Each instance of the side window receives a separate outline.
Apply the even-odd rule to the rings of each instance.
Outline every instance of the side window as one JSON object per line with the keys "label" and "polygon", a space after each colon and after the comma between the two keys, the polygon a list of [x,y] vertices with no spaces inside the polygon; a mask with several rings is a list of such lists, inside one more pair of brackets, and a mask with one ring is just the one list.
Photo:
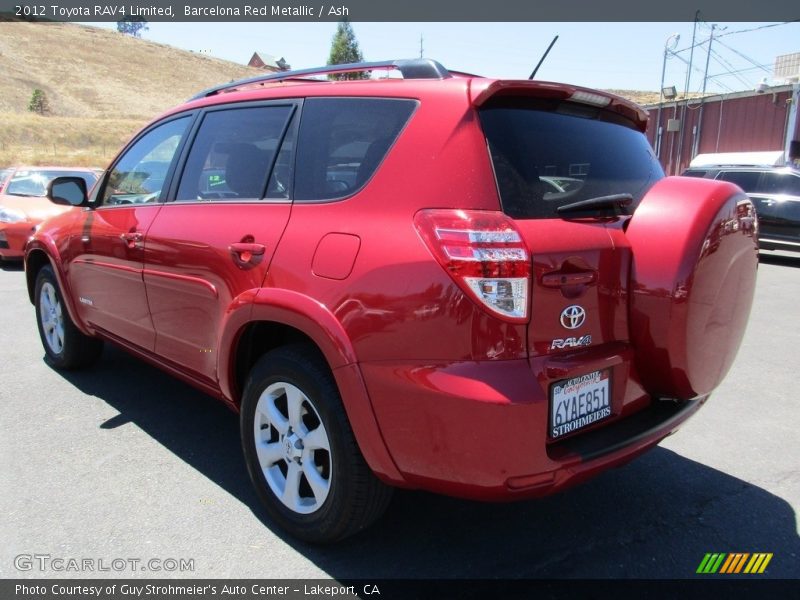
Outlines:
{"label": "side window", "polygon": [[[222,109],[207,113],[194,140],[183,171],[175,201],[219,200],[224,199],[260,199],[264,197],[269,175],[288,122],[294,110],[293,105]],[[288,197],[288,181],[280,180],[277,170],[269,186],[267,197]],[[283,154],[280,169],[289,168],[289,157]],[[281,172],[280,176],[287,180],[290,174]]]}
{"label": "side window", "polygon": [[758,184],[761,173],[757,171],[722,171],[718,177],[718,179],[730,182],[738,185],[741,189],[747,193],[754,193],[758,192]]}
{"label": "side window", "polygon": [[110,171],[101,199],[101,205],[112,205],[134,204],[158,201],[169,169],[177,150],[191,120],[189,115],[165,123],[149,131],[130,147]]}
{"label": "side window", "polygon": [[698,170],[694,169],[696,170],[688,170],[682,173],[682,176],[687,177],[701,177],[699,178],[705,177],[708,172],[709,171],[703,170]]}
{"label": "side window", "polygon": [[413,112],[417,102],[410,100],[366,98],[310,98],[305,101],[298,138],[298,151],[296,163],[295,200],[321,200],[345,197],[354,193],[366,184],[373,174]]}
{"label": "side window", "polygon": [[768,194],[782,194],[800,196],[800,176],[795,175],[788,173],[765,173],[763,181],[763,193]]}

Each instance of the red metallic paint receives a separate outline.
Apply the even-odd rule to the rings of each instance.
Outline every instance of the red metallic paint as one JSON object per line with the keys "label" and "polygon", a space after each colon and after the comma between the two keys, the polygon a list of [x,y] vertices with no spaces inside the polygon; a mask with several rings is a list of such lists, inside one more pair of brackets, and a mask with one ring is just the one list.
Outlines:
{"label": "red metallic paint", "polygon": [[314,275],[331,279],[342,280],[346,279],[352,271],[360,246],[360,238],[354,235],[339,233],[329,233],[322,238],[317,247],[312,260],[312,271]]}
{"label": "red metallic paint", "polygon": [[[68,254],[62,257],[70,266],[68,277],[74,297],[80,301],[75,304],[80,319],[93,329],[103,329],[145,350],[154,351],[155,335],[142,275],[144,264],[144,236],[161,208],[160,204],[144,204],[107,207],[81,212],[75,224],[75,230],[70,240]],[[138,234],[138,241],[130,241],[128,234]]]}
{"label": "red metallic paint", "polygon": [[409,485],[449,495],[496,500],[544,495],[573,484],[613,464],[625,462],[664,438],[693,412],[626,445],[622,449],[588,461],[575,454],[550,450],[547,434],[549,384],[559,379],[585,373],[597,368],[611,368],[613,372],[612,405],[613,417],[582,430],[582,434],[602,428],[646,406],[651,401],[637,381],[632,365],[634,352],[629,346],[619,345],[586,350],[569,357],[540,358],[530,362],[524,360],[444,363],[414,362],[398,363],[378,362],[361,365],[382,431],[393,458]]}
{"label": "red metallic paint", "polygon": [[[633,342],[637,349],[636,360],[646,386],[654,394],[682,399],[707,394],[719,384],[729,369],[743,337],[752,302],[758,259],[754,228],[747,223],[748,216],[737,209],[737,204],[750,202],[736,185],[695,178],[666,178],[652,188],[638,208],[627,229],[627,236],[635,250],[632,274],[631,327]],[[676,197],[680,203],[676,211]]]}
{"label": "red metallic paint", "polygon": [[[217,361],[219,333],[223,317],[233,300],[248,290],[260,288],[269,268],[272,256],[288,221],[291,207],[288,203],[226,201],[222,203],[167,203],[149,228],[146,241],[144,282],[156,337],[155,353],[173,361],[208,379],[217,380]],[[241,254],[231,250],[230,246],[236,243],[257,243],[264,246],[264,254],[250,256],[250,261],[243,261]]]}
{"label": "red metallic paint", "polygon": [[[419,209],[500,210],[497,189],[475,106],[497,93],[567,96],[580,88],[540,82],[505,82],[460,77],[441,81],[390,80],[284,84],[211,96],[179,107],[167,114],[228,103],[319,96],[398,97],[420,99],[418,109],[367,186],[354,196],[336,202],[287,204],[219,202],[153,205],[124,215],[106,214],[114,209],[76,211],[71,220],[58,218],[39,231],[28,247],[28,258],[45,251],[54,264],[71,313],[81,329],[113,340],[142,357],[238,408],[236,345],[252,323],[277,323],[300,331],[317,345],[334,373],[352,429],[367,463],[385,482],[481,499],[505,499],[549,493],[630,459],[657,443],[693,413],[728,368],[741,338],[752,292],[754,237],[732,229],[737,189],[703,180],[665,180],[650,191],[633,219],[516,221],[532,256],[531,319],[526,323],[502,322],[469,298],[435,260],[413,225]],[[553,382],[599,369],[611,369],[611,417],[555,441],[548,439],[549,387]],[[661,393],[685,399],[703,396],[677,416],[621,442],[607,453],[585,460],[569,443],[649,411]],[[96,311],[73,303],[88,284],[111,286],[121,268],[139,272],[139,281],[125,281],[130,297],[111,305],[128,312],[126,324],[110,318],[99,332]],[[591,347],[553,350],[551,340],[570,334],[558,324],[561,310],[576,302],[587,308]],[[610,95],[610,108],[643,127],[641,109]],[[134,340],[139,318],[144,292],[152,337]],[[727,330],[715,329],[702,304],[725,309]],[[105,235],[105,247],[82,248],[82,231]],[[232,252],[235,243],[264,245],[264,254]],[[141,231],[144,241],[130,249],[118,235]],[[670,368],[683,373],[688,384],[672,382]],[[710,373],[699,372],[700,361],[714,359]],[[743,296],[732,304],[714,291]],[[671,331],[683,323],[685,335],[677,340]],[[723,346],[719,359],[708,358],[716,344]],[[565,286],[553,281],[566,276]]]}
{"label": "red metallic paint", "polygon": [[608,104],[604,107],[609,111],[614,112],[632,121],[640,131],[644,132],[647,126],[648,114],[644,109],[629,100],[605,91],[601,91],[582,87],[553,82],[526,80],[506,80],[496,81],[484,79],[473,80],[471,91],[472,102],[474,106],[479,107],[483,105],[491,98],[496,97],[521,96],[562,99],[568,98],[577,92],[583,92],[595,97],[607,99]]}
{"label": "red metallic paint", "polygon": [[25,260],[26,275],[31,273],[34,277],[27,276],[27,284],[30,301],[34,302],[35,274],[28,266],[34,262],[41,265],[48,264],[52,267],[62,293],[63,300],[71,319],[82,333],[89,335],[95,333],[80,319],[76,305],[77,297],[74,295],[67,275],[71,267],[69,261],[64,259],[63,255],[68,251],[74,221],[78,218],[82,211],[70,211],[47,221],[47,228],[31,238],[26,245]]}
{"label": "red metallic paint", "polygon": [[[274,288],[268,280],[253,299],[251,322],[273,322],[285,324],[305,334],[319,347],[333,371],[350,423],[365,459],[374,472],[387,481],[399,485],[403,483],[403,479],[390,456],[378,428],[373,410],[350,339],[337,318],[322,304],[311,298],[286,289]],[[222,382],[223,389],[230,389],[230,379]]]}
{"label": "red metallic paint", "polygon": [[5,260],[18,260],[24,258],[24,250],[26,242],[35,231],[35,225],[27,221],[15,223],[0,223],[0,239],[4,240],[8,246],[7,248],[0,248],[0,259]]}

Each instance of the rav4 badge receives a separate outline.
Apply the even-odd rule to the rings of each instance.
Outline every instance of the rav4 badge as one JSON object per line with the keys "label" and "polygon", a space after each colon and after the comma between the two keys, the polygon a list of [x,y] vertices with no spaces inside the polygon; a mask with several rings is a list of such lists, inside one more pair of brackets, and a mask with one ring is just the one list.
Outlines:
{"label": "rav4 badge", "polygon": [[578,347],[591,345],[592,341],[591,334],[579,337],[573,337],[562,339],[554,339],[551,343],[550,349],[558,349]]}

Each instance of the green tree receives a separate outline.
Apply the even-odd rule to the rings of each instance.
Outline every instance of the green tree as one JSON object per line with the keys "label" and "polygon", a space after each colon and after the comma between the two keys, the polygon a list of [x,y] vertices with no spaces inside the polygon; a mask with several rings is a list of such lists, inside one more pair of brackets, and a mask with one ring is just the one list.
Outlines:
{"label": "green tree", "polygon": [[[337,30],[332,39],[331,49],[327,64],[331,65],[363,62],[364,59],[352,28],[349,22],[346,20],[338,23]],[[353,73],[332,74],[328,76],[331,79],[369,79],[369,72],[355,72]]]}
{"label": "green tree", "polygon": [[142,32],[148,30],[147,22],[144,18],[139,16],[133,17],[128,16],[117,22],[117,26],[118,32],[138,38],[140,38]]}
{"label": "green tree", "polygon": [[44,115],[50,111],[49,102],[45,93],[42,89],[34,89],[28,108],[30,111],[42,115]]}

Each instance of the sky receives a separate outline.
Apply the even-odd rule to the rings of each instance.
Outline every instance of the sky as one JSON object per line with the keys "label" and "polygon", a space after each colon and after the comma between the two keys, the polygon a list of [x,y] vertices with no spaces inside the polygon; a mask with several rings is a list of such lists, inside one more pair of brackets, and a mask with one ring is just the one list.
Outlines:
{"label": "sky", "polygon": [[[423,36],[423,56],[436,59],[450,69],[503,78],[527,78],[555,35],[560,36],[537,75],[537,79],[558,81],[604,89],[659,90],[665,45],[672,34],[680,34],[680,39],[666,62],[665,84],[684,90],[693,29],[693,22],[667,23],[356,23],[351,24],[366,61],[418,57]],[[209,51],[212,56],[246,64],[256,49],[283,58],[295,69],[325,65],[336,23],[181,23],[153,22],[142,38],[194,51]],[[783,83],[771,77],[776,56],[800,51],[800,22],[785,24],[757,23],[719,23],[715,29],[706,85],[709,92],[721,93],[755,88],[765,76],[769,85]],[[702,90],[708,42],[695,49],[689,92],[698,92]],[[708,40],[712,24],[700,23],[697,29],[697,42]],[[87,24],[115,28],[115,23]]]}

